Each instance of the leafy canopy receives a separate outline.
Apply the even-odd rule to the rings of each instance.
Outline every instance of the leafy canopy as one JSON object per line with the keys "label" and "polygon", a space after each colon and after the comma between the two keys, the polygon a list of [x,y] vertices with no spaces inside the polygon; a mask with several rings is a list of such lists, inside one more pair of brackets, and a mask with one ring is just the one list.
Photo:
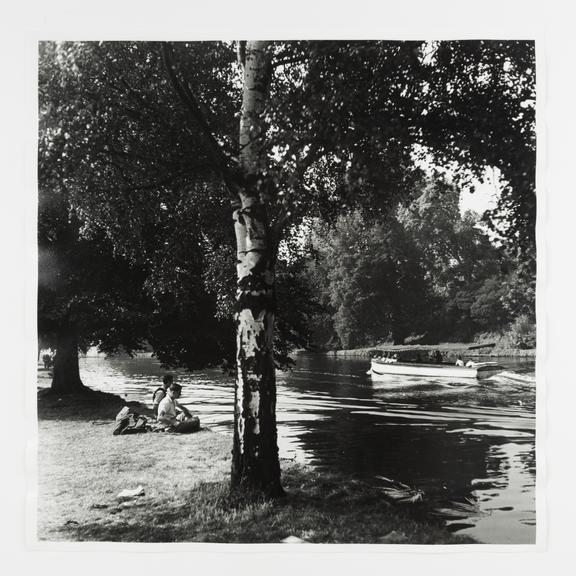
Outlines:
{"label": "leafy canopy", "polygon": [[[144,271],[143,285],[156,306],[163,305],[173,317],[186,317],[184,310],[202,310],[223,322],[230,320],[234,290],[234,241],[231,224],[230,181],[243,182],[238,169],[238,118],[241,105],[242,78],[236,52],[242,42],[186,42],[166,44],[151,42],[44,42],[40,44],[39,90],[40,100],[39,174],[42,194],[49,190],[66,195],[69,211],[80,222],[79,238],[107,238],[113,251]],[[488,224],[501,229],[529,263],[534,255],[535,193],[534,181],[535,129],[534,46],[532,42],[474,41],[425,42],[379,41],[286,41],[271,43],[270,87],[265,112],[264,152],[267,160],[260,188],[276,240],[314,216],[334,223],[340,215],[359,210],[368,221],[384,218],[400,198],[409,198],[422,176],[419,162],[430,157],[437,166],[451,166],[456,175],[481,175],[487,166],[498,168],[506,182],[498,208],[488,216]],[[186,337],[182,336],[171,348],[170,357],[176,359],[196,336]],[[214,325],[201,320],[197,326],[220,333]],[[295,276],[278,276],[289,284]],[[383,281],[394,283],[390,272]]]}

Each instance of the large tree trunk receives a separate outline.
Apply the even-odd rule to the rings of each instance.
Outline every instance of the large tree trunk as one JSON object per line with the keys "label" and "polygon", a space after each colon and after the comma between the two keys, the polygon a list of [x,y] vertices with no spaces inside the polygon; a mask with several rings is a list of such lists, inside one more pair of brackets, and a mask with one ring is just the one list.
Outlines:
{"label": "large tree trunk", "polygon": [[264,493],[271,496],[281,494],[276,422],[276,389],[273,350],[275,297],[273,265],[263,206],[250,202],[250,197],[244,197],[246,202],[235,214],[235,226],[238,240],[237,339],[237,378],[235,392],[235,417],[232,471],[232,487]]}
{"label": "large tree trunk", "polygon": [[274,272],[275,252],[266,210],[265,183],[265,159],[262,149],[262,138],[264,131],[263,114],[269,75],[269,57],[266,44],[261,42],[247,42],[246,47],[243,101],[240,132],[240,163],[246,183],[239,193],[239,204],[233,214],[237,245],[237,376],[235,391],[235,416],[231,483],[233,489],[273,496],[282,495],[277,439],[276,416],[276,388],[273,349],[275,301]]}
{"label": "large tree trunk", "polygon": [[78,348],[77,337],[72,333],[68,332],[59,335],[57,339],[56,348],[56,352],[54,360],[53,377],[51,391],[63,394],[80,392],[84,390],[84,386],[81,380],[79,371]]}

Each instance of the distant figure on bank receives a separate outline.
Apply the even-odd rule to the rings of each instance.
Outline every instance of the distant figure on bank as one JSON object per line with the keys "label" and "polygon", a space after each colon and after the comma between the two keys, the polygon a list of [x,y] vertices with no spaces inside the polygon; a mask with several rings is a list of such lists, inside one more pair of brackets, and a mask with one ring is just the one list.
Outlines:
{"label": "distant figure on bank", "polygon": [[53,362],[52,355],[48,353],[46,353],[42,355],[42,359],[44,366],[45,369],[49,369],[52,365]]}
{"label": "distant figure on bank", "polygon": [[464,363],[461,357],[462,356],[458,356],[456,361],[455,364],[457,366],[463,367],[464,365]]}
{"label": "distant figure on bank", "polygon": [[168,388],[172,385],[174,379],[172,374],[166,374],[163,378],[163,385],[155,390],[153,394],[153,408],[154,416],[157,417],[158,415],[158,407],[160,403],[166,396]]}
{"label": "distant figure on bank", "polygon": [[443,358],[441,353],[439,350],[435,350],[434,355],[434,359],[437,364],[441,364],[443,362]]}
{"label": "distant figure on bank", "polygon": [[200,422],[198,417],[192,415],[187,408],[178,403],[181,393],[182,387],[178,384],[172,383],[168,389],[166,395],[160,403],[158,409],[157,421],[167,427],[169,431],[183,433],[193,432],[198,430],[200,426]]}

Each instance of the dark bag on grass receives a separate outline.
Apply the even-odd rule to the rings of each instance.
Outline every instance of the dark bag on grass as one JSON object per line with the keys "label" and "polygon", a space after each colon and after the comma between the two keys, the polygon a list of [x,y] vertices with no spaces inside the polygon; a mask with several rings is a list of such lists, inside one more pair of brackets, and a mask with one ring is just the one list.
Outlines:
{"label": "dark bag on grass", "polygon": [[133,415],[133,417],[127,426],[122,429],[120,433],[121,435],[143,433],[147,432],[147,419],[143,416]]}
{"label": "dark bag on grass", "polygon": [[197,432],[200,428],[200,421],[197,416],[193,416],[193,417],[182,422],[181,422],[172,428],[172,431],[178,433],[190,433]]}
{"label": "dark bag on grass", "polygon": [[130,413],[127,407],[124,407],[116,417],[116,421],[113,432],[113,435],[121,435],[142,433],[147,432],[147,418],[136,413]]}

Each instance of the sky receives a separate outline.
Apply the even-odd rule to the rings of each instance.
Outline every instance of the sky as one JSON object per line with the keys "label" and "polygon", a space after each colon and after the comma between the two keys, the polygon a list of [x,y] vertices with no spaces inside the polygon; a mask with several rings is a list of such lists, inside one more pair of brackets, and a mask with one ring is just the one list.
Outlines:
{"label": "sky", "polygon": [[482,214],[487,210],[495,207],[499,197],[499,183],[491,170],[487,170],[485,174],[485,179],[481,182],[477,181],[473,192],[466,190],[462,190],[460,194],[460,209],[463,214],[466,211],[471,210]]}

